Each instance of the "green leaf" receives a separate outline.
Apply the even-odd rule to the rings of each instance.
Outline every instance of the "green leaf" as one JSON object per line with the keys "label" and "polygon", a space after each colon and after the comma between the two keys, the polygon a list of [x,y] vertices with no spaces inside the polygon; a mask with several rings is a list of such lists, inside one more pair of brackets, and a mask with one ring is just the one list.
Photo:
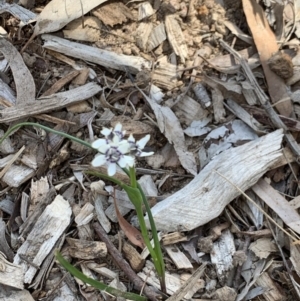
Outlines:
{"label": "green leaf", "polygon": [[123,182],[116,179],[107,175],[94,171],[85,171],[84,173],[96,176],[100,178],[102,178],[106,180],[108,180],[120,186],[121,188],[123,184],[124,186],[125,184]]}
{"label": "green leaf", "polygon": [[64,258],[60,253],[59,251],[55,251],[55,256],[59,263],[71,274],[75,277],[88,284],[102,291],[105,291],[112,295],[116,297],[123,297],[123,298],[132,300],[137,301],[147,301],[147,298],[144,297],[133,293],[123,292],[119,290],[112,287],[108,286],[105,284],[88,277],[82,273],[72,265],[66,260]]}
{"label": "green leaf", "polygon": [[0,144],[12,133],[23,126],[34,126],[42,129],[48,132],[50,132],[61,136],[69,139],[73,141],[81,144],[89,148],[93,148],[90,143],[63,132],[57,131],[45,126],[41,125],[37,123],[29,122],[22,122],[24,123],[19,123],[15,125],[7,131],[4,135],[0,140]]}
{"label": "green leaf", "polygon": [[142,195],[141,194],[138,188],[134,188],[130,186],[123,184],[121,186],[126,192],[129,198],[135,207],[136,208],[141,208],[143,203]]}

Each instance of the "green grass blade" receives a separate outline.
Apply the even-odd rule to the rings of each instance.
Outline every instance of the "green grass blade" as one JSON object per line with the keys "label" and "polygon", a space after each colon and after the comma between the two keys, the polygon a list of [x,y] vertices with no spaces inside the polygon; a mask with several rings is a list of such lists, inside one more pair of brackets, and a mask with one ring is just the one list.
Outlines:
{"label": "green grass blade", "polygon": [[59,251],[56,251],[55,256],[59,263],[71,274],[75,277],[88,284],[102,291],[104,291],[116,297],[123,297],[123,298],[132,300],[137,301],[147,301],[147,298],[144,297],[133,293],[123,292],[112,287],[108,286],[105,284],[97,281],[88,277],[82,273],[72,265],[66,260],[64,258],[60,253]]}

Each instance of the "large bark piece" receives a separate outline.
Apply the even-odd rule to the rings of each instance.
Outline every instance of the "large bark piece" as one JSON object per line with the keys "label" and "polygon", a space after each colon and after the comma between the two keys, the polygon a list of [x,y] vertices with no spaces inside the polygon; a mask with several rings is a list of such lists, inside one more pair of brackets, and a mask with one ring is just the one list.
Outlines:
{"label": "large bark piece", "polygon": [[241,193],[230,183],[214,171],[215,170],[224,176],[244,191],[253,186],[261,177],[276,161],[281,155],[280,149],[283,136],[281,129],[238,147],[229,149],[225,151],[214,159],[186,186],[152,208],[152,213],[158,229],[166,231],[175,231],[179,228],[184,231],[188,231],[205,224],[218,216],[223,211],[224,207]]}

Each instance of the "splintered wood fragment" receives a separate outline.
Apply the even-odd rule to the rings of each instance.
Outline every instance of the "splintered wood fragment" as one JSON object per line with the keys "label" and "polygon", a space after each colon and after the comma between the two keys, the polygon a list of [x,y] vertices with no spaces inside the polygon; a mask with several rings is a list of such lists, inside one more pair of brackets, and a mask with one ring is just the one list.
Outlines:
{"label": "splintered wood fragment", "polygon": [[138,26],[136,33],[136,45],[144,51],[146,50],[146,48],[149,36],[150,36],[153,26],[151,22],[141,22]]}
{"label": "splintered wood fragment", "polygon": [[234,268],[233,263],[233,257],[232,257],[236,250],[235,247],[233,236],[229,230],[224,230],[226,231],[222,232],[221,237],[213,244],[213,248],[210,255],[212,263],[216,265],[216,271],[220,282],[224,285],[229,276],[229,272]]}
{"label": "splintered wood fragment", "polygon": [[100,92],[103,89],[97,84],[92,82],[85,85],[71,90],[40,98],[36,101],[28,101],[25,103],[21,103],[14,107],[9,107],[4,109],[0,111],[0,123],[12,122],[27,117],[56,110],[81,101],[89,98]]}
{"label": "splintered wood fragment", "polygon": [[35,170],[24,165],[16,165],[14,164],[10,166],[10,167],[3,177],[2,180],[8,185],[12,187],[19,187],[20,185],[28,180],[34,176],[35,172]]}
{"label": "splintered wood fragment", "polygon": [[96,8],[96,9],[92,11],[92,14],[98,18],[100,19],[103,24],[108,25],[112,27],[118,24],[121,24],[128,21],[128,19],[130,20],[134,20],[134,17],[131,10],[124,4],[121,2],[109,2],[105,4]]}
{"label": "splintered wood fragment", "polygon": [[77,214],[75,218],[75,223],[77,224],[77,228],[79,226],[88,224],[93,218],[94,213],[94,207],[92,204],[88,203],[86,203],[81,209],[79,213],[80,214]]}
{"label": "splintered wood fragment", "polygon": [[154,11],[151,4],[147,1],[148,2],[144,2],[139,5],[138,14],[138,21],[142,20],[143,19],[147,18],[154,14]]}
{"label": "splintered wood fragment", "polygon": [[177,85],[176,65],[172,64],[169,63],[166,56],[163,57],[157,60],[158,63],[152,75],[152,80],[155,85],[161,88],[166,88],[164,89],[170,90],[174,89]]}
{"label": "splintered wood fragment", "polygon": [[75,258],[84,259],[94,259],[100,257],[105,257],[107,254],[107,250],[105,242],[93,241],[80,240],[76,239],[68,238],[66,240],[70,246],[68,250],[69,250],[70,255]]}
{"label": "splintered wood fragment", "polygon": [[193,121],[198,120],[202,120],[209,115],[209,111],[205,109],[203,109],[199,103],[195,100],[187,95],[182,95],[182,94],[177,97],[177,98],[174,105],[172,107],[171,103],[172,109],[177,117],[180,118],[180,121],[187,125],[190,125]]}
{"label": "splintered wood fragment", "polygon": [[81,72],[76,70],[67,74],[67,75],[60,79],[52,85],[49,89],[44,92],[41,96],[42,97],[51,95],[57,92],[65,85],[73,80],[73,79]]}
{"label": "splintered wood fragment", "polygon": [[151,70],[151,62],[144,59],[144,58],[136,56],[130,56],[121,54],[117,54],[113,52],[96,48],[79,43],[71,42],[68,40],[46,34],[41,36],[45,41],[43,46],[44,48],[53,50],[67,55],[73,57],[94,63],[105,67],[123,71],[127,71],[131,73],[135,74],[144,69]]}
{"label": "splintered wood fragment", "polygon": [[166,38],[166,36],[165,27],[163,23],[161,23],[153,29],[149,37],[147,45],[147,50],[150,51],[151,51],[162,43]]}
{"label": "splintered wood fragment", "polygon": [[162,236],[162,241],[163,245],[168,246],[166,245],[174,244],[178,242],[186,241],[188,240],[186,236],[180,232],[176,231],[177,232],[170,233]]}
{"label": "splintered wood fragment", "polygon": [[0,251],[0,284],[12,287],[18,289],[22,289],[24,288],[23,281],[23,270],[21,266],[16,264],[14,264],[6,260],[5,256]]}
{"label": "splintered wood fragment", "polygon": [[113,279],[118,277],[118,273],[114,272],[111,270],[98,264],[94,262],[87,262],[86,264],[87,268],[88,268],[100,274],[101,275],[110,279]]}
{"label": "splintered wood fragment", "polygon": [[186,58],[188,57],[188,51],[186,43],[180,26],[178,22],[174,16],[172,15],[167,15],[165,19],[165,23],[168,40],[174,51],[176,55],[180,57],[181,61],[184,63]]}
{"label": "splintered wood fragment", "polygon": [[36,221],[34,227],[28,235],[26,240],[19,249],[14,259],[14,263],[22,266],[25,273],[24,279],[24,283],[31,283],[37,271],[40,267],[45,259],[52,250],[57,241],[64,232],[71,221],[71,209],[69,204],[62,196],[58,195],[51,204],[47,206],[43,212]]}
{"label": "splintered wood fragment", "polygon": [[124,253],[125,258],[128,260],[131,266],[134,271],[138,272],[143,268],[145,263],[145,259],[141,257],[141,256],[134,247],[129,244],[125,242],[123,246],[122,250]]}
{"label": "splintered wood fragment", "polygon": [[[215,173],[214,169],[230,180],[243,191],[247,190],[255,184],[265,172],[269,170],[281,156],[282,130],[277,130],[267,135],[238,147],[227,150],[219,155],[203,168],[199,174],[187,185],[182,189],[157,204],[151,209],[157,228],[168,232],[177,231],[179,226],[184,231],[189,231],[208,222],[219,215],[223,211],[224,207],[240,194],[237,189],[223,178]],[[166,216],[166,209],[168,213]]]}
{"label": "splintered wood fragment", "polygon": [[261,179],[251,188],[268,206],[274,210],[283,221],[288,226],[300,235],[300,217],[298,213],[281,194],[270,185],[265,180]]}
{"label": "splintered wood fragment", "polygon": [[279,290],[276,285],[267,272],[265,272],[260,275],[260,276],[256,281],[255,286],[265,288],[266,290],[263,294],[264,299],[270,301],[285,301],[287,296],[284,294],[284,290]]}
{"label": "splintered wood fragment", "polygon": [[189,260],[183,252],[181,252],[179,248],[175,245],[170,245],[172,246],[165,246],[165,249],[172,260],[178,269],[192,269],[193,267],[193,266]]}

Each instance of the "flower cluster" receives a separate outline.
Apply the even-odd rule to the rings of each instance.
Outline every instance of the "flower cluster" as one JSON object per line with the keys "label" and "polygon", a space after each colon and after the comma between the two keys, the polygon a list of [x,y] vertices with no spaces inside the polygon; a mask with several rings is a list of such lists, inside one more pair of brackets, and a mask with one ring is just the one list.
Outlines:
{"label": "flower cluster", "polygon": [[136,142],[133,136],[131,134],[128,139],[125,139],[125,131],[122,131],[122,126],[119,122],[113,129],[104,128],[101,132],[104,138],[95,140],[92,144],[92,147],[98,150],[99,153],[97,154],[91,163],[95,167],[97,167],[106,164],[108,165],[108,175],[113,176],[116,172],[117,164],[122,168],[133,167],[135,163],[135,157],[151,156],[154,152],[143,152],[144,147],[149,140],[151,135],[147,135],[140,140]]}

